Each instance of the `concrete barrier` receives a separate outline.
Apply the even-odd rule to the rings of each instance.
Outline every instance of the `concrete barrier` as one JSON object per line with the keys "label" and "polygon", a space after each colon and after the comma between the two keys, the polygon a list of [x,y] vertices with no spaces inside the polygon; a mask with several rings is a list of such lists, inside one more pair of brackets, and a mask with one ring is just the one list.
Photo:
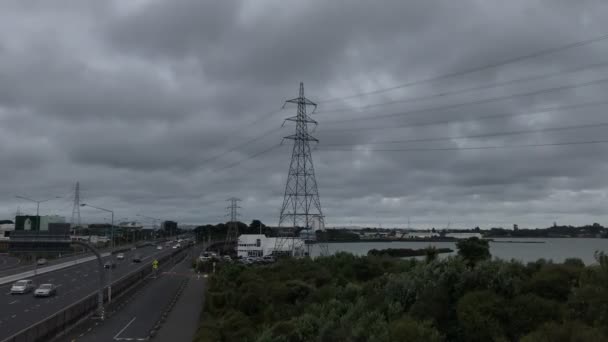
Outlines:
{"label": "concrete barrier", "polygon": [[[65,308],[45,319],[1,341],[4,342],[39,342],[51,340],[84,318],[94,313],[97,309],[97,290],[81,300]],[[112,282],[112,292],[113,296],[119,296],[125,291],[148,276],[152,271],[151,265],[145,265],[132,272]],[[187,249],[179,249],[158,259],[159,263],[164,267],[165,261],[181,253],[185,253]],[[104,303],[107,302],[107,287],[104,293]]]}

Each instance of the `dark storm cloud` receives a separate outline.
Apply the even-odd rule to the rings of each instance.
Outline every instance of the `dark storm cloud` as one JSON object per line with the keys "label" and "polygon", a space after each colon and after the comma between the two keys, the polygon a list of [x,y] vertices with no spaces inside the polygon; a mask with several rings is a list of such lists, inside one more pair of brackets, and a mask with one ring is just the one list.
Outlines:
{"label": "dark storm cloud", "polygon": [[[378,144],[385,141],[467,136],[607,122],[603,105],[561,111],[558,107],[603,100],[608,87],[608,67],[558,73],[604,61],[608,42],[598,42],[473,73],[368,96],[357,96],[341,101],[322,101],[487,65],[567,43],[608,33],[605,19],[608,8],[602,1],[380,1],[227,1],[205,2],[191,0],[93,1],[63,0],[50,4],[17,0],[0,3],[0,142],[1,184],[0,214],[7,217],[19,206],[30,211],[29,204],[15,201],[14,194],[44,197],[62,195],[62,199],[45,204],[45,211],[70,214],[70,188],[79,179],[86,201],[117,209],[119,216],[133,216],[137,213],[195,223],[224,220],[225,197],[242,197],[243,220],[258,218],[275,225],[282,199],[291,150],[289,143],[250,160],[242,161],[279,143],[282,137],[293,133],[292,124],[279,129],[283,119],[296,113],[293,107],[277,112],[284,100],[295,97],[299,81],[305,81],[307,97],[319,103],[316,135],[321,141],[314,154],[320,194],[328,224],[406,225],[408,216],[414,225],[443,227],[450,221],[456,226],[547,225],[555,220],[573,224],[605,221],[607,186],[606,180],[608,144],[477,150],[466,149],[486,146],[523,145],[606,139],[604,126],[477,138]],[[452,91],[543,74],[556,76],[448,95]],[[508,97],[566,85],[570,88],[526,96]],[[88,211],[84,215],[98,221],[104,216]],[[398,100],[393,105],[359,108]],[[465,104],[491,98],[498,100],[469,105]],[[430,148],[444,151],[410,151]],[[375,115],[375,120],[355,120]],[[403,149],[391,152],[374,149]]]}

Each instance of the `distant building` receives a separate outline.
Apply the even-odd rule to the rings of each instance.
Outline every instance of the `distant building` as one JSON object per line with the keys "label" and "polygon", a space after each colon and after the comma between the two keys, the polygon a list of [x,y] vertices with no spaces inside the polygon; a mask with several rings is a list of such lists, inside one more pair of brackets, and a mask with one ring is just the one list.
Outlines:
{"label": "distant building", "polygon": [[12,231],[14,231],[15,225],[12,223],[8,223],[6,224],[0,224],[0,241],[4,240],[8,240]]}
{"label": "distant building", "polygon": [[518,225],[519,224],[514,224],[513,226],[513,230],[516,231],[518,231],[519,230]]}
{"label": "distant building", "polygon": [[[275,254],[291,253],[291,248],[293,244],[295,254],[303,254],[305,248],[305,244],[303,240],[298,238],[284,238],[267,237],[262,234],[243,234],[238,237],[237,252],[237,257],[258,257]],[[277,240],[281,239],[286,242],[282,245],[284,246],[277,247]]]}
{"label": "distant building", "polygon": [[43,216],[27,215],[20,215],[15,217],[15,227],[14,227],[16,231],[49,231],[49,224],[56,223],[65,223],[65,218],[60,216],[54,215]]}
{"label": "distant building", "polygon": [[166,235],[173,236],[177,234],[178,230],[178,223],[173,221],[163,221],[161,227],[161,228],[165,233]]}
{"label": "distant building", "polygon": [[58,216],[40,216],[18,215],[15,219],[15,229],[11,232],[8,247],[11,254],[29,253],[33,252],[46,253],[61,253],[71,251],[70,242],[70,224],[65,222],[65,218]]}
{"label": "distant building", "polygon": [[465,239],[473,237],[482,238],[482,234],[480,233],[472,232],[470,233],[449,233],[445,234],[445,237],[448,237],[458,239]]}

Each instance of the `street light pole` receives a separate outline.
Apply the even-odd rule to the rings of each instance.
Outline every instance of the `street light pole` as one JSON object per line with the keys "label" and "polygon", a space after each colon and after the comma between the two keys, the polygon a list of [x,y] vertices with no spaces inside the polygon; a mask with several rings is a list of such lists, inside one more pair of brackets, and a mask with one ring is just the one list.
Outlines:
{"label": "street light pole", "polygon": [[[102,211],[109,212],[111,215],[111,254],[114,250],[115,247],[114,242],[114,212],[111,210],[99,207],[94,206],[84,203],[80,205],[83,207],[86,206],[94,208]],[[108,304],[112,303],[111,302],[112,296],[112,269],[111,265],[109,269],[108,284]],[[113,259],[112,253],[109,258]]]}
{"label": "street light pole", "polygon": [[60,198],[62,197],[58,196],[49,199],[41,200],[36,200],[26,197],[18,195],[17,195],[14,197],[27,200],[33,202],[37,204],[37,207],[36,216],[39,216],[39,211],[40,203],[46,202],[55,199]]}

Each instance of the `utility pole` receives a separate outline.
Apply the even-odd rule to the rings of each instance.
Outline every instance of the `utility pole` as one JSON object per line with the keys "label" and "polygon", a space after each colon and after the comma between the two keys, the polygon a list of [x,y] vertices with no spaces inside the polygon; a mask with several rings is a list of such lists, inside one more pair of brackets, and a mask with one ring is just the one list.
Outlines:
{"label": "utility pole", "polygon": [[[295,232],[300,231],[300,238],[305,233],[304,240],[316,240],[316,233],[312,226],[315,219],[319,228],[324,232],[324,218],[321,207],[311,153],[310,142],[318,143],[318,140],[309,133],[308,128],[309,124],[315,125],[319,124],[307,114],[307,107],[312,106],[316,110],[317,105],[305,97],[303,82],[299,85],[299,97],[285,102],[297,104],[297,115],[284,120],[296,122],[295,134],[282,138],[284,139],[293,140],[292,154],[279,221],[279,227],[286,226],[293,227],[294,236],[288,237],[279,237],[275,246],[275,252],[284,253],[286,243],[292,257],[295,251]],[[327,254],[327,245],[323,238],[317,242],[321,248],[321,254]],[[310,255],[310,244],[306,244],[309,257]]]}
{"label": "utility pole", "polygon": [[75,188],[74,201],[72,214],[71,223],[72,227],[79,229],[80,229],[81,225],[80,206],[80,189],[79,182],[76,182]]}
{"label": "utility pole", "polygon": [[231,202],[230,206],[226,208],[229,210],[230,221],[228,225],[227,234],[225,242],[224,251],[227,252],[234,248],[238,243],[238,235],[239,237],[238,228],[238,222],[237,220],[238,214],[237,210],[239,209],[238,202],[241,201],[240,199],[233,197],[227,200]]}
{"label": "utility pole", "polygon": [[55,196],[57,197],[41,200],[37,200],[22,196],[17,195],[16,198],[24,199],[37,204],[36,215],[37,216],[39,216],[39,213],[40,203],[46,202],[51,200],[61,198],[60,196]]}

